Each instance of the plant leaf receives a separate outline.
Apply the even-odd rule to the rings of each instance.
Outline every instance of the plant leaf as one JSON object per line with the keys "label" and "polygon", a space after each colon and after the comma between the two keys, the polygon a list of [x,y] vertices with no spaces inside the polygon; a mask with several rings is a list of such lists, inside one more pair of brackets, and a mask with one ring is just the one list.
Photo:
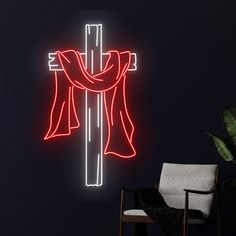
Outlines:
{"label": "plant leaf", "polygon": [[207,134],[211,137],[212,137],[213,140],[218,152],[225,161],[230,161],[234,160],[234,157],[231,150],[229,149],[231,149],[230,145],[226,144],[227,142],[227,140],[225,138],[219,137],[215,135],[208,133]]}
{"label": "plant leaf", "polygon": [[232,136],[231,139],[234,144],[235,146],[236,144],[236,136]]}
{"label": "plant leaf", "polygon": [[236,136],[236,108],[227,108],[223,110],[222,114],[224,123],[225,123],[227,130],[230,136]]}

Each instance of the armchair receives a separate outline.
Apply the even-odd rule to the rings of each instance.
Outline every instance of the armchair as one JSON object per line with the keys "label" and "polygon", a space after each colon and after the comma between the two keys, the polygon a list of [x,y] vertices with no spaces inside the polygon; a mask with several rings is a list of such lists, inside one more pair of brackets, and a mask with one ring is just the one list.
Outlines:
{"label": "armchair", "polygon": [[[188,224],[207,224],[212,208],[213,199],[216,199],[217,215],[217,230],[218,236],[221,236],[220,215],[218,181],[219,169],[217,165],[209,164],[211,165],[199,164],[182,164],[164,163],[162,169],[159,184],[155,185],[155,187],[163,197],[168,206],[179,209],[183,209],[184,213],[182,222],[183,224],[183,236],[188,236]],[[125,209],[125,194],[136,192],[132,189],[122,188],[121,191],[120,218],[120,236],[124,236],[124,223],[156,223],[141,209]],[[188,213],[190,209],[201,210],[202,216],[195,217]]]}

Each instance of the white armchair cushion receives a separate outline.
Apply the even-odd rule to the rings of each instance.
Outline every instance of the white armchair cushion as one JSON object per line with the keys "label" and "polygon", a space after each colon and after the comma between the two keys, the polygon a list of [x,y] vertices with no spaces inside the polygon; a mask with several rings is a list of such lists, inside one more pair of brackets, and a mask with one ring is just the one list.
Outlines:
{"label": "white armchair cushion", "polygon": [[133,216],[147,216],[147,215],[143,210],[139,209],[129,209],[131,210],[126,210],[124,211],[124,215]]}
{"label": "white armchair cushion", "polygon": [[[208,191],[212,189],[215,183],[217,165],[193,164],[182,164],[164,163],[162,169],[159,185],[159,191],[168,205],[175,208],[182,209],[184,208],[185,198],[185,193],[184,189],[190,189],[197,190]],[[209,216],[211,208],[213,198],[213,194],[203,195],[189,193],[189,209],[196,209],[201,211],[204,216]]]}

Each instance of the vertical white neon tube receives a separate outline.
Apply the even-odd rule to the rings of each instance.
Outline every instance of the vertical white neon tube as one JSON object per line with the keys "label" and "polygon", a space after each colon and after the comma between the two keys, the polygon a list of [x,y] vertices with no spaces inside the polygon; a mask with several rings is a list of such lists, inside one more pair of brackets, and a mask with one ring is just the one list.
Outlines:
{"label": "vertical white neon tube", "polygon": [[86,186],[88,186],[87,173],[87,158],[88,154],[87,149],[87,116],[88,118],[87,113],[87,90],[85,90],[85,182]]}
{"label": "vertical white neon tube", "polygon": [[98,27],[100,27],[100,71],[104,70],[103,69],[103,60],[102,55],[103,55],[102,40],[103,40],[102,37],[102,32],[103,28],[102,30],[102,24],[99,24]]}
{"label": "vertical white neon tube", "polygon": [[89,26],[87,23],[85,26],[85,66],[87,70],[87,49],[88,51],[87,46],[87,37]]}
{"label": "vertical white neon tube", "polygon": [[100,163],[100,154],[98,154],[97,157],[97,174],[96,179],[97,177],[97,183],[96,181],[97,186],[101,186],[99,184],[99,177]]}
{"label": "vertical white neon tube", "polygon": [[[89,169],[93,166],[89,167],[90,163],[88,163],[90,158],[95,159],[91,155],[88,149],[88,145],[91,141],[91,131],[93,122],[90,121],[95,118],[91,116],[91,113],[95,107],[90,108],[88,104],[89,96],[87,89],[85,92],[85,131],[86,135],[85,140],[85,178],[86,178],[85,182],[86,186],[94,186],[98,187],[103,185],[103,131],[103,127],[102,123],[103,121],[103,96],[102,92],[97,95],[97,116],[94,117],[97,119],[97,127],[100,134],[98,138],[100,143],[100,148],[99,148],[96,160],[96,179],[93,183],[89,183],[88,176]],[[94,55],[95,51],[88,47],[88,35],[92,34],[91,27],[95,30],[96,35],[95,36],[95,46],[100,47],[99,52],[99,59],[100,61],[98,65],[100,71],[102,71],[102,24],[86,24],[85,27],[85,67],[90,70],[91,74],[94,74],[95,70],[94,61]],[[91,162],[94,163],[94,161]]]}
{"label": "vertical white neon tube", "polygon": [[103,94],[101,91],[100,102],[101,102],[100,105],[100,131],[101,136],[100,137],[101,142],[100,153],[101,154],[100,156],[101,172],[100,170],[101,175],[101,177],[100,175],[101,181],[100,186],[103,185]]}
{"label": "vertical white neon tube", "polygon": [[91,108],[88,108],[88,141],[91,142]]}
{"label": "vertical white neon tube", "polygon": [[93,62],[94,54],[93,50],[91,50],[91,74],[95,73],[94,72],[94,70],[93,66],[94,66]]}
{"label": "vertical white neon tube", "polygon": [[[100,182],[101,180],[100,185],[101,187],[103,184],[103,92],[101,92],[100,95],[100,145],[101,143],[100,152]],[[102,28],[102,24],[99,24],[98,27],[100,27],[100,31],[99,29],[100,35],[99,34],[100,38],[100,71],[104,70],[103,69],[103,61],[102,54],[103,56],[102,39],[103,41],[102,34],[103,30]]]}
{"label": "vertical white neon tube", "polygon": [[[85,90],[85,185],[88,186],[87,169],[87,158],[88,154],[87,149],[87,90]],[[88,24],[86,24],[85,27],[85,66],[87,70],[87,44]]]}

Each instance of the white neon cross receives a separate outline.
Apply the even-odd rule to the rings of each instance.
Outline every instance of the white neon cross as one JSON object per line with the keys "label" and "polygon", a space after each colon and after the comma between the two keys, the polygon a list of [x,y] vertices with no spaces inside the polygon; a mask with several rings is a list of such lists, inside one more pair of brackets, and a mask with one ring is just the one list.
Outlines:
{"label": "white neon cross", "polygon": [[[95,108],[89,106],[88,101],[89,94],[87,89],[85,92],[85,185],[98,187],[103,185],[103,154],[104,150],[103,143],[103,96],[104,96],[103,92],[97,93],[96,104],[96,116],[92,116],[92,112],[93,112]],[[103,58],[109,56],[109,53],[104,53],[103,48],[102,39],[103,41],[102,32],[102,24],[85,24],[85,53],[79,53],[83,56],[85,64],[86,69],[92,74],[96,73],[95,68],[94,60],[95,54],[94,49],[99,49],[99,56],[96,52],[96,56],[98,56],[99,64],[99,71],[102,71],[103,67]],[[94,158],[96,161],[96,179],[91,183],[88,178],[88,171],[92,168],[89,164],[89,160],[91,160],[89,153],[88,145],[93,141],[92,128],[92,121],[95,117],[96,120],[95,125],[97,129],[100,129],[100,140],[94,140],[99,142],[99,148],[98,152]],[[50,71],[63,71],[63,68],[59,64],[56,59],[57,57],[55,52],[48,54],[48,65]],[[131,66],[127,71],[133,71],[137,70],[137,57],[136,53],[131,53],[132,58],[132,62]],[[93,48],[89,48],[88,44],[89,37],[93,34],[95,29],[95,45],[93,45]]]}

